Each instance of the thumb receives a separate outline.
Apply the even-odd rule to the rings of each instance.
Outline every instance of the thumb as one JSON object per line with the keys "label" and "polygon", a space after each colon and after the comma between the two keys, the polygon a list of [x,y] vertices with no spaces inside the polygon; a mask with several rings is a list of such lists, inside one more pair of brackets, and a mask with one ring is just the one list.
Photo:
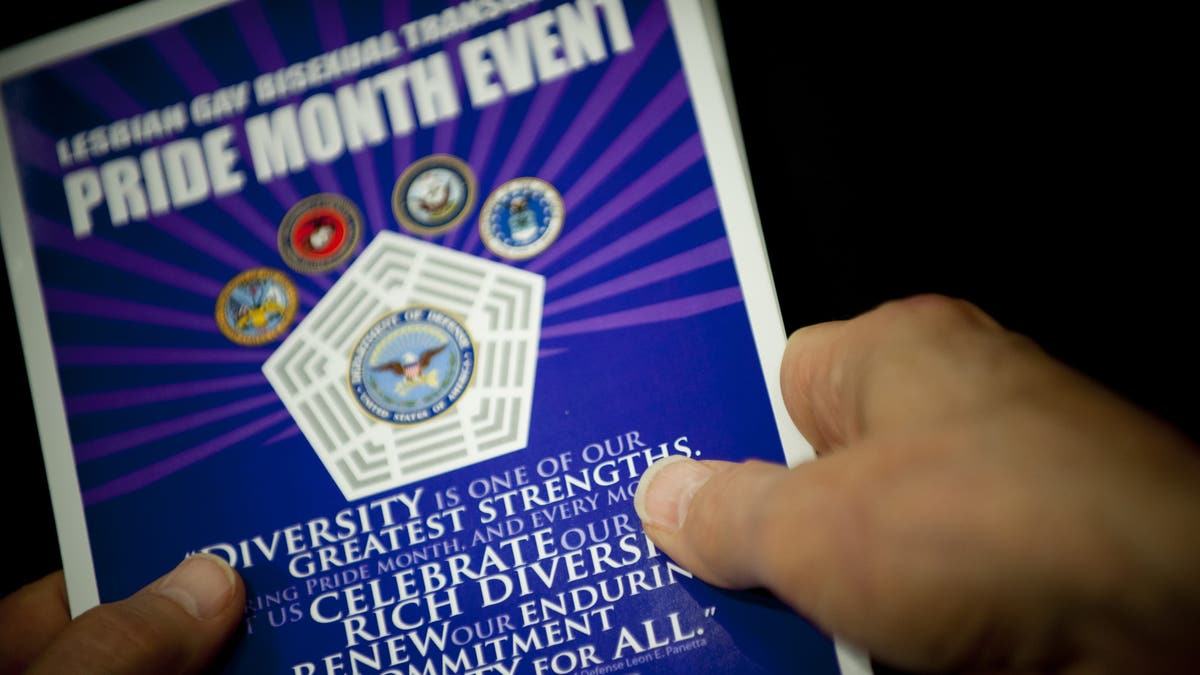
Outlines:
{"label": "thumb", "polygon": [[184,674],[201,672],[215,661],[243,617],[245,591],[241,579],[224,560],[209,554],[197,554],[186,559],[172,571],[125,600],[98,606],[80,615],[59,634],[27,672],[31,675],[84,672],[105,675],[156,673]]}
{"label": "thumb", "polygon": [[765,588],[801,612],[822,614],[819,606],[823,583],[838,573],[846,550],[845,529],[837,524],[846,516],[839,512],[840,458],[805,463],[795,468],[754,460],[745,462],[699,461],[674,455],[651,465],[640,478],[633,505],[647,534],[659,549],[697,576],[717,586],[734,589]]}

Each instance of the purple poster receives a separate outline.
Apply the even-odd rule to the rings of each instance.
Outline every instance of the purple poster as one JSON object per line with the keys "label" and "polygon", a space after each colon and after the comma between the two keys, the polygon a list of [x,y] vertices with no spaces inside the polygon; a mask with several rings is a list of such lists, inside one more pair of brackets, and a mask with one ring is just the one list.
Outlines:
{"label": "purple poster", "polygon": [[222,556],[247,583],[246,622],[225,672],[262,673],[867,673],[868,660],[764,594],[712,588],[657,550],[642,532],[631,502],[639,477],[651,463],[673,456],[796,463],[812,455],[783,412],[776,376],[785,338],[769,274],[709,6],[680,0],[274,2],[251,0],[177,8],[160,2],[136,6],[3,53],[0,223],[56,513],[72,612],[124,597],[199,550]]}

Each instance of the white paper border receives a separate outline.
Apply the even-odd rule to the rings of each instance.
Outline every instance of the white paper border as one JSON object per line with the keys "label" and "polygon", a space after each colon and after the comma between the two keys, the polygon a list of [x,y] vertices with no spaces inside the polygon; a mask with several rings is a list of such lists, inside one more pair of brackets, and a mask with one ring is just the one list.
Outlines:
{"label": "white paper border", "polygon": [[[71,616],[76,616],[99,603],[99,592],[75,462],[41,288],[34,257],[3,96],[0,91],[0,194],[12,196],[0,202],[0,231],[13,299],[17,326],[22,346],[56,527]],[[155,0],[121,9],[45,35],[0,52],[0,82],[146,32],[230,2],[232,0]]]}
{"label": "white paper border", "polygon": [[[791,422],[783,403],[778,371],[787,338],[771,274],[759,222],[741,137],[714,0],[665,0],[697,116],[722,216],[726,224],[732,251],[777,426],[789,466],[813,458],[813,449]],[[34,259],[6,116],[0,113],[0,191],[17,198],[0,202],[0,229],[46,469],[72,616],[79,614],[100,602],[82,501],[36,265]],[[154,0],[109,13],[0,52],[1,81],[227,4],[230,0]],[[842,673],[869,675],[869,660],[862,653],[837,641],[836,650]],[[0,111],[6,110],[0,92]]]}
{"label": "white paper border", "polygon": [[[793,465],[816,457],[811,444],[802,436],[791,420],[782,399],[780,366],[787,337],[779,307],[751,183],[717,10],[714,0],[666,0],[698,121],[723,218],[725,222],[755,341],[759,350],[760,362],[788,464]],[[863,651],[835,638],[835,651],[841,672],[847,675],[871,675],[870,657]],[[678,38],[687,34],[687,41]]]}

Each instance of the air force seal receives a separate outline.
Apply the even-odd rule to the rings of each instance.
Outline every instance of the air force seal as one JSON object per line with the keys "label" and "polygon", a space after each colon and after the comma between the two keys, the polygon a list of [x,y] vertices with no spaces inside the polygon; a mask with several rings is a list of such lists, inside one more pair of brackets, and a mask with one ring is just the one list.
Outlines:
{"label": "air force seal", "polygon": [[359,242],[362,226],[362,218],[356,206],[348,199],[340,195],[324,193],[302,199],[290,208],[282,220],[278,233],[278,245],[280,254],[286,264],[294,270],[308,274],[318,274],[337,267],[349,257]]}
{"label": "air force seal", "polygon": [[386,314],[368,329],[353,350],[349,368],[349,382],[355,399],[368,414],[386,422],[402,425],[427,420],[450,409],[466,390],[475,371],[475,350],[471,338],[462,324],[450,315],[431,308],[413,307]]}
{"label": "air force seal", "polygon": [[490,195],[481,210],[479,225],[481,239],[490,250],[504,258],[516,260],[528,259],[544,251],[558,236],[562,228],[564,216],[563,198],[552,185],[538,178],[524,177],[505,182]]}
{"label": "air force seal", "polygon": [[287,330],[294,318],[298,304],[296,288],[290,279],[280,271],[269,268],[254,268],[241,273],[228,282],[218,297],[215,312],[216,321],[222,333],[233,342],[248,346],[260,345],[275,339]]}
{"label": "air force seal", "polygon": [[455,227],[467,217],[476,200],[476,185],[474,176],[469,166],[457,158],[449,155],[438,154],[429,156],[417,161],[406,169],[395,184],[392,197],[393,211],[398,221],[407,231],[422,236],[436,235]]}

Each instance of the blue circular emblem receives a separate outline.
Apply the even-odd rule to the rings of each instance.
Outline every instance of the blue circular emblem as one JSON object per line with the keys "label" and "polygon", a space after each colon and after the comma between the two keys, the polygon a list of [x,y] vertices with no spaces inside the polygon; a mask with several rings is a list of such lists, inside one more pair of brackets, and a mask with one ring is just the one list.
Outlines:
{"label": "blue circular emblem", "polygon": [[472,378],[475,367],[474,345],[465,327],[455,318],[439,310],[422,307],[411,307],[384,315],[370,326],[353,350],[349,367],[349,383],[356,400],[369,415],[392,424],[411,424],[432,418],[450,409],[466,390]]}
{"label": "blue circular emblem", "polygon": [[562,229],[565,214],[562,197],[550,183],[537,178],[525,177],[506,181],[487,198],[480,215],[480,237],[489,249],[501,257],[516,260],[528,259],[544,251],[558,236]]}
{"label": "blue circular emblem", "polygon": [[450,155],[439,154],[425,157],[409,166],[398,179],[393,189],[392,199],[393,211],[399,223],[408,231],[421,236],[435,235],[459,225],[468,215],[475,202],[476,190],[474,174],[466,163]]}

